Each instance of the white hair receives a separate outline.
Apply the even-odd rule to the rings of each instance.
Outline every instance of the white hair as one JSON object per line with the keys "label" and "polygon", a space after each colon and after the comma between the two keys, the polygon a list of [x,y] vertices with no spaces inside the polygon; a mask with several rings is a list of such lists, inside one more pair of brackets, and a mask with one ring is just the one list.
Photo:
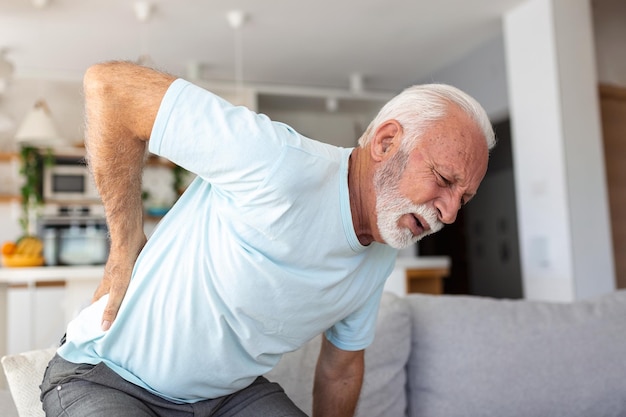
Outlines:
{"label": "white hair", "polygon": [[359,140],[359,144],[362,148],[369,143],[377,128],[385,121],[395,119],[401,124],[404,130],[404,136],[402,148],[406,150],[411,150],[429,124],[445,117],[450,103],[455,104],[473,120],[480,129],[486,141],[489,151],[495,146],[496,141],[492,125],[484,109],[475,99],[459,89],[445,84],[425,84],[409,87],[386,103],[375,117]]}

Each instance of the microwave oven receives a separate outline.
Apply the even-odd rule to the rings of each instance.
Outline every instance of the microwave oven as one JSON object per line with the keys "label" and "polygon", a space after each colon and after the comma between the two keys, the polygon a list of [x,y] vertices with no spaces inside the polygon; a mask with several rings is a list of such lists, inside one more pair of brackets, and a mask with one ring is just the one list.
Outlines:
{"label": "microwave oven", "polygon": [[43,197],[46,202],[57,202],[61,201],[74,202],[93,202],[100,201],[99,195],[88,168],[84,162],[84,157],[80,156],[62,157],[56,155],[52,164],[44,166],[43,171]]}

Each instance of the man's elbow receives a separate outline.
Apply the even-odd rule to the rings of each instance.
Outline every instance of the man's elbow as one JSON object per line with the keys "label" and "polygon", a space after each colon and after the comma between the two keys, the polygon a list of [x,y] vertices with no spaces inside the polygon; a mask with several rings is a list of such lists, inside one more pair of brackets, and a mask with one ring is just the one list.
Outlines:
{"label": "man's elbow", "polygon": [[117,92],[122,92],[117,88],[123,88],[126,79],[135,72],[139,71],[139,67],[134,63],[123,61],[111,61],[94,64],[90,66],[85,72],[83,78],[83,86],[86,97],[96,95],[102,97],[109,97],[113,95]]}

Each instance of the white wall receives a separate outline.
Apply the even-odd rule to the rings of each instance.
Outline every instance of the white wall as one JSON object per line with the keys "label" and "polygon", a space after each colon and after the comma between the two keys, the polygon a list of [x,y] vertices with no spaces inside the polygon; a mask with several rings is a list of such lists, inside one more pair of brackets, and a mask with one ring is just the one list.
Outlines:
{"label": "white wall", "polygon": [[610,228],[599,113],[590,4],[588,0],[530,0],[505,15],[504,25],[514,157],[514,163],[520,233],[520,245],[525,296],[532,299],[570,300],[589,297],[612,291],[615,285]]}
{"label": "white wall", "polygon": [[6,91],[0,98],[0,113],[9,116],[15,124],[14,130],[0,132],[0,151],[13,150],[17,149],[13,139],[17,126],[38,100],[43,99],[47,102],[60,134],[71,143],[83,143],[83,115],[82,84],[79,80],[69,81],[51,81],[36,79],[13,79]]}
{"label": "white wall", "polygon": [[509,103],[508,99],[506,65],[504,53],[504,41],[501,35],[490,40],[473,51],[468,55],[435,73],[427,79],[418,80],[419,83],[436,82],[444,82],[455,86],[463,90],[478,100],[485,109],[492,120],[498,121],[508,116]]}
{"label": "white wall", "polygon": [[334,113],[324,111],[304,113],[298,111],[280,110],[273,110],[269,109],[263,111],[271,118],[287,124],[293,127],[302,134],[324,142],[333,144],[344,147],[353,147],[357,145],[357,140],[364,131],[367,126],[363,117],[348,114]]}
{"label": "white wall", "polygon": [[626,77],[626,24],[626,2],[618,0],[595,0],[593,18],[587,0],[571,1],[529,0],[506,17],[503,36],[491,40],[464,58],[420,82],[439,81],[456,85],[476,97],[495,122],[510,112],[513,125],[521,254],[527,298],[564,300],[587,297],[613,289],[613,267],[604,169],[598,113],[596,62],[602,83],[626,84],[626,79],[618,77],[618,73]]}

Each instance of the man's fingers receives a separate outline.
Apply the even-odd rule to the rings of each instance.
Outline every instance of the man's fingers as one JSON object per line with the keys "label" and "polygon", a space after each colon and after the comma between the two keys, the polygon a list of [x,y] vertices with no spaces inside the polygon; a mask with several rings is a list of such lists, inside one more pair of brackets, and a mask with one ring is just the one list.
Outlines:
{"label": "man's fingers", "polygon": [[128,279],[121,282],[119,278],[114,282],[110,289],[109,298],[102,317],[101,327],[103,331],[109,330],[117,315],[128,286]]}
{"label": "man's fingers", "polygon": [[108,320],[104,319],[102,322],[101,327],[102,330],[106,332],[107,331],[110,329],[112,322]]}
{"label": "man's fingers", "polygon": [[121,303],[121,299],[119,300],[110,297],[107,304],[103,314],[102,319],[101,327],[103,331],[108,331],[116,317],[118,311]]}

